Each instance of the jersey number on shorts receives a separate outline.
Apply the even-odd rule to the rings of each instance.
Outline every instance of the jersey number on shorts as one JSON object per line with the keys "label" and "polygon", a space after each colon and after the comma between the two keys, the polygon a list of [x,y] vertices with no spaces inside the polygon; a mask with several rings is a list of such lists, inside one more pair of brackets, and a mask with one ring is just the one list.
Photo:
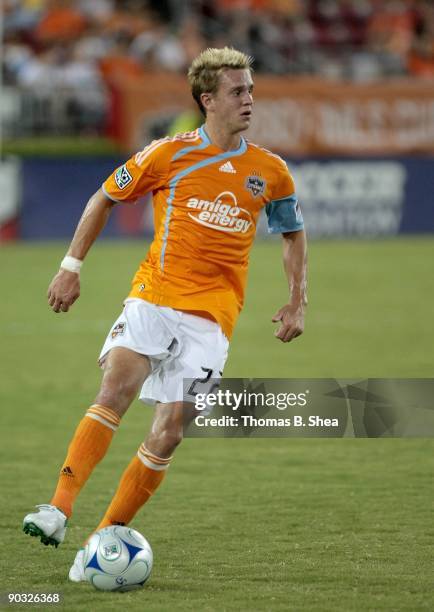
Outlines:
{"label": "jersey number on shorts", "polygon": [[[212,378],[213,374],[213,370],[209,368],[201,367],[202,370],[207,373],[205,377],[201,378],[194,379],[188,390],[188,395],[196,396],[200,391],[195,391],[195,387],[199,384],[204,384],[208,382]],[[220,384],[219,381],[215,381],[207,392],[209,394],[213,393],[215,389],[219,388]],[[222,376],[222,372],[220,370],[218,375]]]}

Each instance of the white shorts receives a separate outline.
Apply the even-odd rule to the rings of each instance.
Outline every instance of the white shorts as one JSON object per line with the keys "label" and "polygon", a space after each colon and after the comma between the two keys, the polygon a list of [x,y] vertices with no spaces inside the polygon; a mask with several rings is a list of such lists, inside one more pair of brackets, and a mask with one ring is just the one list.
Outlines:
{"label": "white shorts", "polygon": [[124,347],[149,357],[152,369],[140,392],[140,399],[144,402],[152,405],[158,402],[166,403],[184,400],[184,379],[203,379],[208,376],[216,381],[221,378],[228,353],[228,341],[218,324],[210,320],[167,307],[159,306],[137,298],[129,298],[125,302],[123,312],[115,322],[106,339],[99,357],[99,364],[103,369],[106,355],[113,347]]}

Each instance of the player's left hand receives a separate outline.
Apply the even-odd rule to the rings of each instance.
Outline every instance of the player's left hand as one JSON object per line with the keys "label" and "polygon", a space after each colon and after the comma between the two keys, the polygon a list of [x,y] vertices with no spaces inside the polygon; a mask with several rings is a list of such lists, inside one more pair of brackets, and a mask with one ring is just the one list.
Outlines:
{"label": "player's left hand", "polygon": [[275,332],[275,336],[283,342],[289,342],[303,333],[304,329],[304,306],[300,305],[294,306],[289,303],[278,310],[278,312],[273,316],[272,321],[275,322],[280,322],[280,326]]}

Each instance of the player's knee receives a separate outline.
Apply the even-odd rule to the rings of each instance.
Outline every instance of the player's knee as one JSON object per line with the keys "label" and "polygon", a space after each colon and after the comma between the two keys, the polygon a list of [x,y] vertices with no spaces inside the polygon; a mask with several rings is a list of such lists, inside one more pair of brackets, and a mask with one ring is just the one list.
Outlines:
{"label": "player's knee", "polygon": [[109,406],[121,413],[126,410],[137,395],[146,378],[149,374],[150,370],[149,360],[142,355],[139,355],[127,349],[117,347],[110,351],[105,362],[104,373],[99,393],[97,397],[98,402]]}
{"label": "player's knee", "polygon": [[104,380],[95,402],[110,407],[121,415],[126,411],[136,396],[140,387],[136,381],[116,381]]}

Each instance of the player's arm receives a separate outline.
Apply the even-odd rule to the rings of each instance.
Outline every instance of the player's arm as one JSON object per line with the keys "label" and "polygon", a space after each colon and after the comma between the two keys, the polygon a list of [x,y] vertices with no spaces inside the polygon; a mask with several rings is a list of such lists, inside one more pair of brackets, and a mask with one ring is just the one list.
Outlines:
{"label": "player's arm", "polygon": [[67,312],[71,306],[78,298],[80,294],[80,266],[90,248],[104,227],[115,202],[109,199],[100,188],[89,200],[80,220],[65,258],[62,263],[58,273],[54,277],[48,289],[48,303],[54,312]]}
{"label": "player's arm", "polygon": [[80,292],[80,284],[79,273],[81,264],[88,251],[105,225],[114,204],[133,203],[141,196],[165,185],[170,161],[173,151],[164,149],[168,139],[153,142],[131,158],[124,164],[116,169],[106,180],[101,187],[90,199],[81,218],[66,256],[62,262],[60,270],[51,283],[48,290],[48,301],[54,312],[66,312],[79,296]]}
{"label": "player's arm", "polygon": [[307,303],[307,248],[305,230],[301,230],[282,234],[283,242],[283,260],[284,268],[288,282],[290,297],[288,304],[285,304],[273,317],[273,322],[280,322],[280,327],[275,331],[275,336],[284,342],[289,342],[303,333],[304,327],[304,310]]}
{"label": "player's arm", "polygon": [[306,268],[307,258],[306,237],[304,229],[304,223],[299,203],[294,191],[294,183],[285,166],[280,189],[290,195],[271,200],[266,207],[267,212],[269,233],[280,233],[283,238],[283,260],[285,272],[287,277],[290,296],[289,302],[279,309],[272,319],[273,322],[279,322],[279,326],[274,335],[283,342],[289,342],[303,333],[304,327],[304,308],[307,303],[306,290]]}

